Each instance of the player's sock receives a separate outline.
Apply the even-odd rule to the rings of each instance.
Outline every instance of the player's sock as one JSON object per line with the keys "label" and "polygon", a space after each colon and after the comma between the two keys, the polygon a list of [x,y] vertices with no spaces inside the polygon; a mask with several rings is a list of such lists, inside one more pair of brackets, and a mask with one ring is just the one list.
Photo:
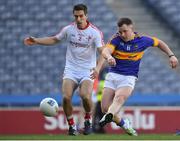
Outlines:
{"label": "player's sock", "polygon": [[67,117],[68,125],[73,127],[75,124],[74,120],[72,116],[68,116],[70,117]]}
{"label": "player's sock", "polygon": [[117,125],[121,127],[123,127],[124,123],[125,125],[124,119],[121,119],[121,120]]}
{"label": "player's sock", "polygon": [[76,127],[74,120],[72,116],[68,116],[70,117],[67,117],[68,125],[69,125],[69,129],[68,134],[71,135],[75,136],[79,134]]}
{"label": "player's sock", "polygon": [[91,119],[91,113],[90,112],[86,112],[84,118],[86,122],[87,120],[90,121]]}
{"label": "player's sock", "polygon": [[91,117],[91,113],[85,113],[85,115],[84,120],[85,118],[84,126],[84,130],[83,134],[86,135],[88,135],[92,133],[92,128]]}

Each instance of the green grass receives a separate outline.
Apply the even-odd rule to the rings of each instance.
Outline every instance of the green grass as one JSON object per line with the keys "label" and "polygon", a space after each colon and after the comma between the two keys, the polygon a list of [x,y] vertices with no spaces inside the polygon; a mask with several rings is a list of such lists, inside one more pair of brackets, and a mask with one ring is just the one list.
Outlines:
{"label": "green grass", "polygon": [[4,136],[6,135],[0,135],[0,140],[180,140],[180,135],[178,136],[170,134],[144,134],[137,136],[139,137],[134,137],[123,134],[93,134],[91,135],[86,136],[84,135],[75,136],[61,135],[10,135]]}

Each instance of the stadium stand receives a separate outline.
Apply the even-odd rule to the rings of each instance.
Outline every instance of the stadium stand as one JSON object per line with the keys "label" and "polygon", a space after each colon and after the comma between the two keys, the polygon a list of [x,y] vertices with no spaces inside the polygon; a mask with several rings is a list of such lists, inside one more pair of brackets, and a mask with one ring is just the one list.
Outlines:
{"label": "stadium stand", "polygon": [[[103,1],[97,1],[93,0],[92,2],[87,1],[83,1],[49,0],[30,0],[32,1],[24,0],[10,0],[12,1],[0,0],[0,19],[4,22],[0,22],[0,33],[1,37],[0,60],[1,67],[0,68],[0,96],[11,96],[15,95],[19,96],[27,95],[25,96],[45,95],[49,96],[53,94],[60,94],[61,80],[63,72],[66,48],[65,44],[59,45],[52,48],[39,46],[29,47],[23,45],[23,39],[30,35],[38,37],[53,35],[58,33],[62,27],[67,25],[73,21],[72,13],[72,9],[74,4],[81,2],[86,3],[89,7],[89,17],[90,21],[96,25],[102,30],[105,35],[105,39],[107,40],[109,35],[113,33],[116,26],[114,24],[116,20],[113,14],[108,7]],[[101,16],[106,12],[107,12],[106,16]]]}
{"label": "stadium stand", "polygon": [[[104,32],[105,43],[111,35],[116,32],[116,27],[117,17],[109,6],[102,0],[79,0],[75,1],[67,0],[13,0],[1,0],[0,3],[0,25],[0,39],[1,43],[0,52],[0,105],[11,106],[20,104],[23,105],[38,105],[41,98],[51,96],[61,100],[60,92],[61,94],[61,80],[64,67],[64,63],[66,48],[66,44],[57,45],[53,47],[34,46],[30,47],[23,45],[23,39],[30,35],[38,37],[53,35],[59,32],[62,27],[72,22],[72,6],[77,3],[84,3],[88,5],[89,9],[89,17],[90,21],[100,28]],[[146,51],[147,57],[144,58],[144,62],[142,65],[142,69],[135,93],[145,95],[158,94],[156,95],[169,94],[176,94],[180,95],[180,75],[175,73],[162,61],[162,57],[155,51]],[[78,105],[80,103],[78,98],[74,98],[74,103]]]}
{"label": "stadium stand", "polygon": [[[171,0],[173,1],[167,0],[147,0],[146,2],[148,6],[149,6],[155,10],[155,12],[161,16],[163,20],[165,20],[174,31],[175,32],[179,35],[180,35],[180,14],[179,16],[180,10],[180,1],[178,0]],[[159,9],[163,9],[164,10],[159,10]]]}

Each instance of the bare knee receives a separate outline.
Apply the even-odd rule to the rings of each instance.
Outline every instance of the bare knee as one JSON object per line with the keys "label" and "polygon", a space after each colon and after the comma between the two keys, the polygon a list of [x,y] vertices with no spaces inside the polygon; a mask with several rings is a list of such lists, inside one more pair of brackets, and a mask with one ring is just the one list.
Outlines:
{"label": "bare knee", "polygon": [[89,97],[81,96],[81,99],[84,101],[89,101],[91,99],[87,98]]}
{"label": "bare knee", "polygon": [[86,96],[81,96],[82,101],[83,105],[83,106],[87,112],[88,109],[88,111],[91,110],[92,106],[92,101],[90,97]]}
{"label": "bare knee", "polygon": [[91,93],[87,92],[86,93],[82,91],[80,92],[80,96],[83,101],[91,101]]}
{"label": "bare knee", "polygon": [[122,103],[123,102],[127,100],[125,99],[129,98],[125,95],[116,95],[114,99],[114,101],[119,102],[117,103]]}

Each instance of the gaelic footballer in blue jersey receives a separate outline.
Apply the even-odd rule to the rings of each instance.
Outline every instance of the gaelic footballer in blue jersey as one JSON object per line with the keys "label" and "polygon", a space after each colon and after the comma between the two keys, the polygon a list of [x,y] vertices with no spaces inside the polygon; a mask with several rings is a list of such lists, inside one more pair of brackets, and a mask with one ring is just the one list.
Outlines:
{"label": "gaelic footballer in blue jersey", "polygon": [[176,68],[178,64],[178,61],[174,54],[170,49],[166,43],[155,37],[144,36],[140,36],[137,32],[134,32],[133,23],[131,19],[127,18],[121,18],[118,22],[118,32],[112,37],[103,50],[102,54],[107,61],[109,65],[109,71],[106,77],[105,82],[102,100],[101,106],[104,113],[106,113],[100,121],[100,125],[103,126],[112,121],[122,128],[128,134],[133,136],[137,136],[137,132],[133,129],[128,119],[123,119],[120,115],[119,117],[120,110],[127,99],[131,95],[135,85],[136,80],[137,80],[140,62],[144,54],[144,50],[150,47],[159,47],[162,51],[166,53],[169,58],[170,65],[172,68]]}
{"label": "gaelic footballer in blue jersey", "polygon": [[157,47],[159,42],[157,38],[153,37],[141,36],[137,33],[134,33],[132,39],[126,42],[123,40],[119,32],[112,37],[112,39],[107,43],[109,44],[105,45],[113,51],[112,55],[115,59],[116,63],[116,67],[110,65],[109,72],[112,72],[124,75],[132,75],[138,77],[139,65],[144,53],[144,50],[149,47]]}

